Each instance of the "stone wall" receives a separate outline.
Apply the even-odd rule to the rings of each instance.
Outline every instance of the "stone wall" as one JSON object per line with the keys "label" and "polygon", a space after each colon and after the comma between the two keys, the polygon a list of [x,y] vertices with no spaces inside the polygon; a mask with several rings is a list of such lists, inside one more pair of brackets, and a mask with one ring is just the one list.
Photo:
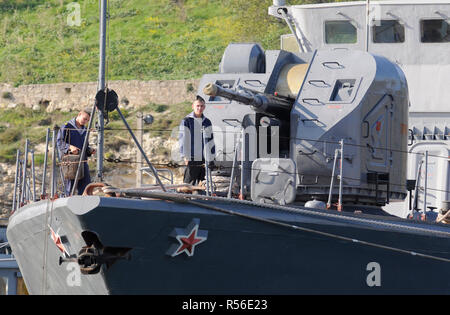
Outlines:
{"label": "stone wall", "polygon": [[[97,90],[97,82],[90,82],[86,83],[69,83],[26,85],[15,87],[8,84],[0,84],[0,108],[14,108],[20,104],[24,104],[27,108],[44,109],[48,112],[59,110],[68,112],[78,110],[88,106],[92,106]],[[198,78],[189,80],[157,81],[112,81],[108,83],[109,88],[115,90],[118,95],[122,106],[138,108],[150,103],[170,105],[194,100],[199,84]],[[15,165],[0,163],[0,176],[3,180],[0,184],[0,217],[4,217],[11,208],[12,203],[15,173]],[[114,180],[126,178],[121,169],[118,168],[109,173],[108,182],[113,185],[121,186],[128,183]],[[144,136],[143,148],[149,152],[153,146]],[[133,147],[127,147],[123,149],[123,157],[127,153],[134,156]],[[45,144],[35,148],[37,153],[45,151]],[[38,183],[42,175],[41,170],[37,167],[36,172]],[[182,174],[179,169],[174,176],[178,182]],[[133,169],[128,180],[132,182],[135,176]],[[40,195],[40,186],[38,185],[36,194]],[[160,144],[168,147],[173,144]]]}
{"label": "stone wall", "polygon": [[[13,108],[20,104],[30,108],[41,109],[45,108],[48,113],[56,110],[67,111],[75,111],[83,108],[86,106],[92,106],[97,90],[97,82],[88,82],[86,83],[68,83],[25,85],[14,87],[8,84],[0,84],[0,108]],[[190,80],[152,81],[139,81],[135,80],[127,81],[112,81],[108,82],[108,87],[116,91],[119,97],[119,100],[124,107],[130,106],[138,108],[151,103],[169,105],[191,100],[195,97],[198,87],[199,79],[188,79]]]}

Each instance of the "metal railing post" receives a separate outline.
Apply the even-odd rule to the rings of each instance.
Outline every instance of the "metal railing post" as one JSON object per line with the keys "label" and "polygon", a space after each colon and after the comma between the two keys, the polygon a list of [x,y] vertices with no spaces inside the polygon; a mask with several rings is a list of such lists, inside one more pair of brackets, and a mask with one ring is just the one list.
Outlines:
{"label": "metal railing post", "polygon": [[342,203],[342,199],[343,173],[343,169],[344,151],[344,141],[342,138],[340,141],[341,148],[340,149],[341,152],[340,157],[340,170],[339,181],[340,179],[339,186],[339,194],[338,207],[338,211],[342,211],[343,209]]}
{"label": "metal railing post", "polygon": [[46,197],[46,186],[45,188],[46,180],[47,167],[48,151],[48,146],[49,142],[50,130],[51,129],[47,128],[46,139],[46,143],[44,159],[44,165],[42,178],[41,195],[41,199],[45,199]]}
{"label": "metal railing post", "polygon": [[56,193],[56,156],[57,152],[56,147],[56,128],[53,129],[52,140],[52,162],[51,181],[51,193],[50,191],[51,198],[54,198]]}
{"label": "metal railing post", "polygon": [[210,184],[209,167],[209,161],[207,153],[206,146],[205,129],[203,125],[201,131],[202,132],[203,150],[203,154],[205,161],[205,165],[206,191],[206,195],[209,196],[211,195],[210,187],[211,183]]}
{"label": "metal railing post", "polygon": [[13,202],[11,212],[13,212],[16,210],[17,206],[17,188],[19,176],[20,156],[20,151],[18,148],[16,156],[16,168],[14,185],[13,200]]}
{"label": "metal railing post", "polygon": [[413,206],[408,216],[413,216],[414,212],[415,209],[416,211],[418,207],[418,203],[419,195],[418,197],[419,189],[419,182],[421,178],[420,173],[421,175],[422,166],[424,162],[423,159],[419,162],[419,166],[417,171],[416,180],[416,184],[414,192]]}
{"label": "metal railing post", "polygon": [[22,202],[22,185],[23,187],[22,181],[23,169],[22,171],[23,164],[23,160],[19,160],[18,180],[18,202],[17,207],[21,207],[23,205]]}
{"label": "metal railing post", "polygon": [[425,165],[424,184],[424,190],[423,211],[422,220],[426,221],[426,217],[427,199],[427,189],[428,171],[428,151],[425,151]]}
{"label": "metal railing post", "polygon": [[246,143],[245,140],[245,130],[242,126],[241,145],[241,178],[239,199],[244,201],[244,174],[245,148]]}
{"label": "metal railing post", "polygon": [[28,144],[28,139],[26,139],[25,144],[24,162],[23,166],[22,181],[23,179],[22,186],[22,197],[21,199],[23,203],[25,203],[26,185],[26,180],[27,176],[26,172],[27,168]]}
{"label": "metal railing post", "polygon": [[328,200],[326,207],[328,209],[332,208],[331,207],[332,197],[332,192],[334,184],[335,170],[336,167],[339,150],[340,149],[336,149],[335,152],[333,166],[331,180],[329,193]]}
{"label": "metal railing post", "polygon": [[36,201],[36,186],[35,169],[34,152],[34,150],[31,150],[31,171],[33,184],[32,189],[32,195],[33,201]]}
{"label": "metal railing post", "polygon": [[231,198],[232,194],[232,188],[234,181],[235,171],[236,165],[237,167],[238,149],[240,145],[240,139],[237,141],[236,141],[234,154],[232,168],[231,172],[230,181],[227,197],[227,198]]}

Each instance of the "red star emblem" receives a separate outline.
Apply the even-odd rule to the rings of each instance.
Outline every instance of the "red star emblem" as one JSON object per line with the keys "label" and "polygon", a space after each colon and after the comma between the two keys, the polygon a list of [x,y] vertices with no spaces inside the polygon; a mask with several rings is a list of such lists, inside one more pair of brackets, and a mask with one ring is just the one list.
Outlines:
{"label": "red star emblem", "polygon": [[178,240],[179,244],[173,244],[167,253],[170,256],[174,257],[184,252],[189,256],[194,256],[195,245],[196,246],[205,241],[206,241],[208,232],[203,230],[199,230],[199,219],[193,219],[186,229],[175,228],[171,234],[174,237]]}
{"label": "red star emblem", "polygon": [[181,243],[175,254],[177,255],[185,251],[188,256],[192,256],[193,255],[195,246],[205,241],[207,239],[204,237],[198,237],[197,235],[198,229],[198,225],[196,225],[188,237],[182,236],[177,236],[177,240]]}

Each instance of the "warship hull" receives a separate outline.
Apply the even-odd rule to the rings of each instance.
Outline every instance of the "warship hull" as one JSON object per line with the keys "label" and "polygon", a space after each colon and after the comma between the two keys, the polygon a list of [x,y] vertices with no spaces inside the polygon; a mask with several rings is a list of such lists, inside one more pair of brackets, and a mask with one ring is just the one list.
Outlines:
{"label": "warship hull", "polygon": [[[263,295],[282,294],[450,294],[450,227],[440,224],[401,219],[389,216],[377,216],[298,207],[268,206],[246,201],[232,201],[216,197],[214,201],[198,200],[195,204],[173,200],[115,198],[92,196],[75,196],[52,201],[45,200],[24,206],[11,216],[7,235],[30,294],[227,294]],[[86,244],[85,231],[97,236],[103,247],[128,253],[110,263],[103,263],[97,273],[90,274],[81,273],[75,258]],[[59,243],[51,234],[59,236]]]}

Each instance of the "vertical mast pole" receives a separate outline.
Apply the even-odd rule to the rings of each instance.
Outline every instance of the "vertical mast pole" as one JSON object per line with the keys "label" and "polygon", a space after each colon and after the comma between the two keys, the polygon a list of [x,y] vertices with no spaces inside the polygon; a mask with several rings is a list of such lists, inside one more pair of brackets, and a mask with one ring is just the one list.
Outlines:
{"label": "vertical mast pole", "polygon": [[365,49],[367,53],[369,50],[369,46],[370,22],[369,18],[370,14],[370,1],[368,0],[366,2],[366,36]]}
{"label": "vertical mast pole", "polygon": [[[105,90],[105,66],[106,44],[106,29],[107,7],[107,0],[101,0],[100,9],[100,30],[99,43],[100,47],[99,68],[98,90]],[[98,112],[98,131],[97,154],[97,179],[100,183],[103,179],[103,161],[104,133],[104,120],[103,113],[100,109]],[[105,95],[106,98],[106,92]]]}

